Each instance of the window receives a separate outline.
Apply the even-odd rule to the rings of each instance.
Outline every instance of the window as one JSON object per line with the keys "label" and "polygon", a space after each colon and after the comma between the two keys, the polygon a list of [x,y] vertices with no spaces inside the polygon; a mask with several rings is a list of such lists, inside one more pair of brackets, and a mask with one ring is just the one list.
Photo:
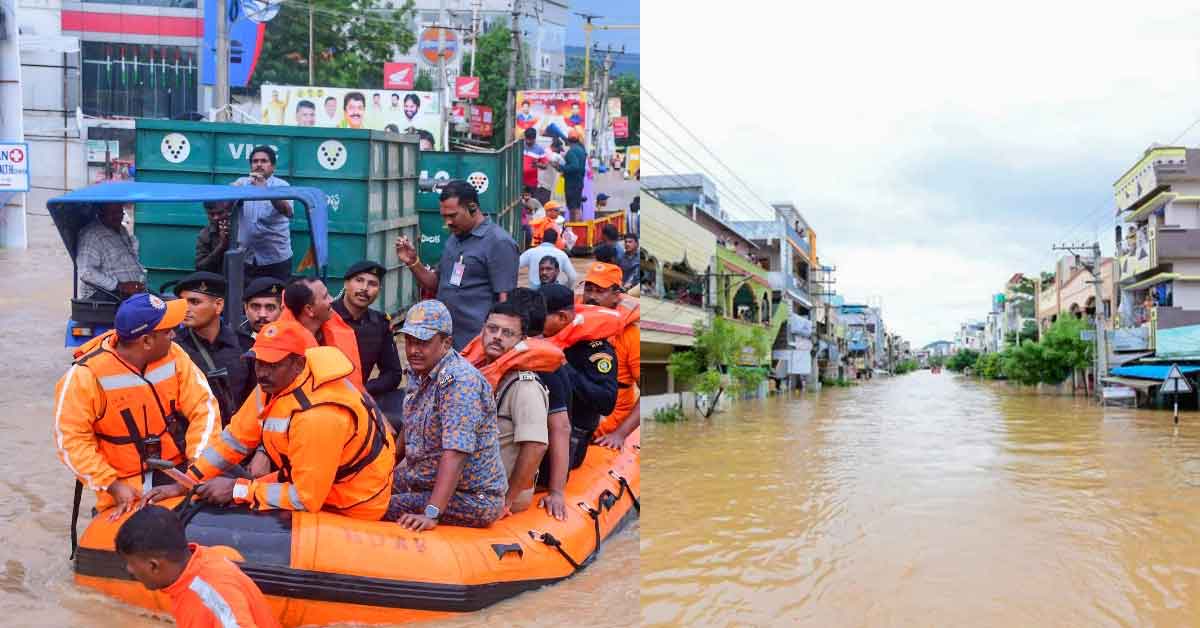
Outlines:
{"label": "window", "polygon": [[193,47],[157,46],[95,42],[81,42],[83,74],[83,109],[86,114],[97,116],[128,116],[154,118],[169,118],[196,110],[198,79],[197,49]]}

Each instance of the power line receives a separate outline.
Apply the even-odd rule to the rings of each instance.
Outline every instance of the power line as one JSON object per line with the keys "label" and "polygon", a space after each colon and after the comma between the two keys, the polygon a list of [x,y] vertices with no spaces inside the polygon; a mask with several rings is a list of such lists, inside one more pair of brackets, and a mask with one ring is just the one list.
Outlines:
{"label": "power line", "polygon": [[[734,193],[732,189],[720,182],[719,178],[701,163],[699,159],[686,150],[677,140],[646,116],[642,115],[641,120],[648,123],[660,132],[662,136],[669,140],[685,155],[693,160],[700,168],[715,184],[719,184],[724,187],[728,196],[737,200],[744,206],[748,208],[752,205],[745,202],[741,196]],[[646,137],[657,142],[659,141],[658,136],[651,134]],[[775,213],[773,208],[768,220],[775,220]],[[751,210],[751,214],[757,217],[762,216]]]}
{"label": "power line", "polygon": [[[647,145],[643,142],[642,151],[647,153],[653,155],[655,161],[660,162],[658,163],[664,165],[668,162],[663,157],[659,156],[653,151],[647,152]],[[695,183],[679,178],[686,176],[671,169],[677,176],[676,181],[681,182],[682,187],[694,187]],[[736,199],[730,199],[730,205],[734,205],[736,200],[737,207],[753,215],[753,212],[747,207],[740,204],[741,202]],[[677,162],[683,163],[672,152],[671,155]],[[659,147],[655,147],[656,152]],[[685,164],[684,169],[687,169]]]}
{"label": "power line", "polygon": [[658,99],[653,94],[649,89],[642,85],[640,90],[645,92],[664,112],[715,160],[731,174],[750,194],[766,207],[771,208],[773,213],[773,206],[768,202],[764,200],[734,171],[726,164],[702,141],[685,125]]}

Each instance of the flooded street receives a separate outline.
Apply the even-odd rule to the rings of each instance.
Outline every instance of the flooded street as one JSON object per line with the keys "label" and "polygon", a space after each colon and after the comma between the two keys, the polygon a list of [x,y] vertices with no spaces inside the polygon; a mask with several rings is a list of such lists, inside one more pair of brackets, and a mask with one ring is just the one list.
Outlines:
{"label": "flooded street", "polygon": [[[0,548],[0,625],[15,628],[40,626],[161,627],[169,623],[75,585],[72,578],[68,529],[73,481],[69,473],[55,457],[52,435],[53,387],[70,362],[70,351],[62,346],[71,289],[71,264],[48,217],[36,215],[29,217],[30,250],[0,250],[0,342],[4,376],[0,384]],[[608,541],[594,565],[566,582],[519,596],[481,612],[424,625],[453,626],[488,624],[529,626],[554,624],[567,625],[586,615],[589,624],[616,627],[634,625],[638,620],[638,587],[637,566],[639,526],[636,522]],[[85,495],[80,530],[86,525],[93,498]]]}
{"label": "flooded street", "polygon": [[649,425],[644,436],[647,509],[641,543],[643,623],[661,625],[970,626],[1193,626],[1200,614],[1200,426],[1188,415],[1174,436],[1169,413],[1099,408],[1081,399],[1041,396],[1003,386],[922,372],[845,389],[829,388],[801,399],[743,403],[713,419]]}

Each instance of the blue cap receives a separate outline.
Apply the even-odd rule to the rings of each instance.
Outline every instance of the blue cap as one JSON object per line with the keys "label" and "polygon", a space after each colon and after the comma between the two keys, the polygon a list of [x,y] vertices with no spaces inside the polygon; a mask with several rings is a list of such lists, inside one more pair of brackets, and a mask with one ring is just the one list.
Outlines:
{"label": "blue cap", "polygon": [[420,340],[428,340],[438,333],[452,335],[452,320],[448,310],[444,304],[436,300],[426,300],[417,303],[410,307],[405,317],[404,324],[400,331],[405,335],[412,336]]}
{"label": "blue cap", "polygon": [[120,304],[115,315],[114,326],[119,338],[123,340],[131,340],[154,331],[173,328],[181,323],[187,311],[187,302],[181,299],[165,302],[158,296],[146,293],[141,293],[130,297]]}

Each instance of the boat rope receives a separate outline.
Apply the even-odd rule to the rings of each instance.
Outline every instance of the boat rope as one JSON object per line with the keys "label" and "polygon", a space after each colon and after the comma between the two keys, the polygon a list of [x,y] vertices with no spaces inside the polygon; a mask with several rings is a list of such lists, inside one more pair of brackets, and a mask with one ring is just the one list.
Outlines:
{"label": "boat rope", "polygon": [[608,474],[617,481],[621,489],[616,496],[616,500],[619,500],[623,495],[628,494],[636,511],[640,514],[640,500],[633,492],[626,478],[616,473],[610,469]]}
{"label": "boat rope", "polygon": [[541,532],[534,530],[530,530],[529,534],[531,538],[557,550],[560,555],[576,570],[582,569],[582,565],[575,560],[563,549],[560,541],[548,532]]}

